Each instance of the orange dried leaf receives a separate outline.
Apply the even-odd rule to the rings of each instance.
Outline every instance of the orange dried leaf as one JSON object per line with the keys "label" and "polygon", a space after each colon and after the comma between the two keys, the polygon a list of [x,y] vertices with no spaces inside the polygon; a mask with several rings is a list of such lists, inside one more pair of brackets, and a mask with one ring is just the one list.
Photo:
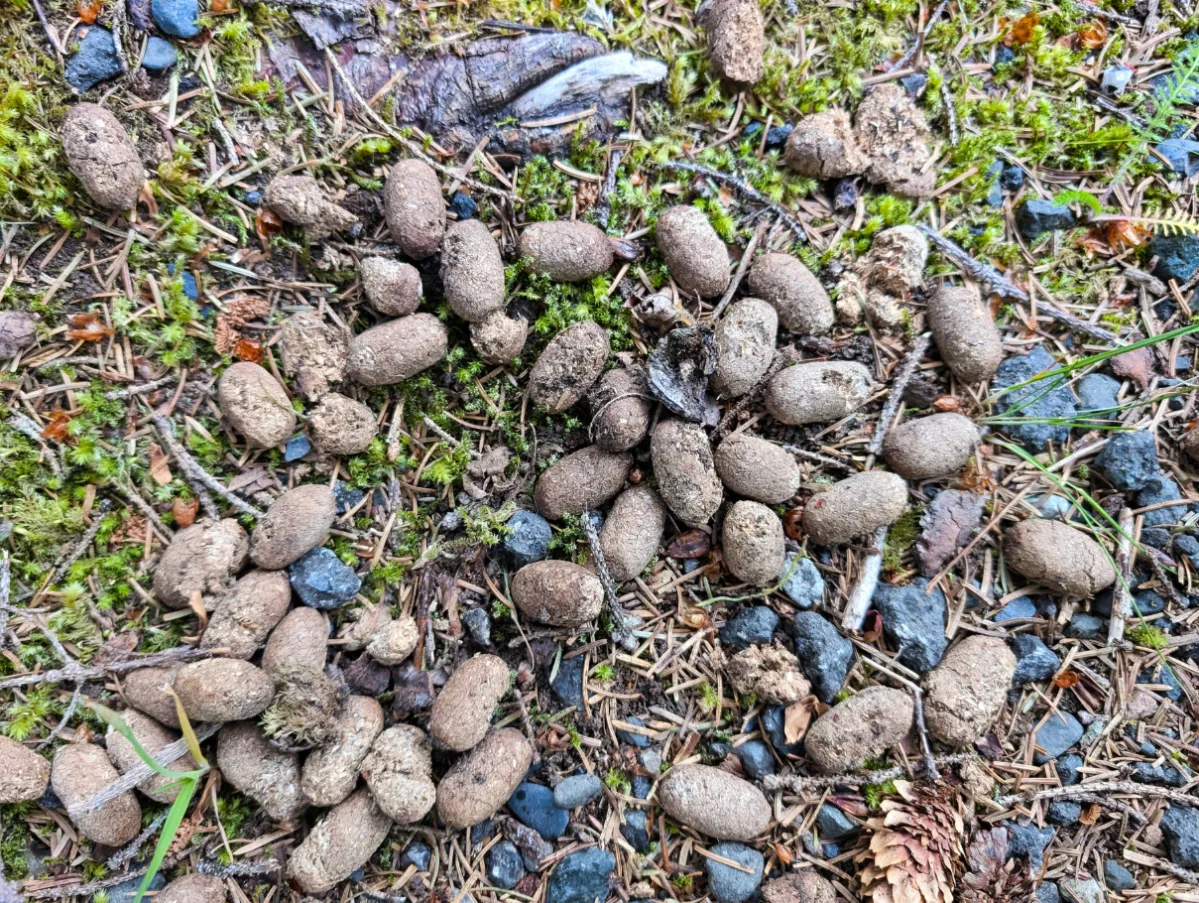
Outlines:
{"label": "orange dried leaf", "polygon": [[697,559],[706,556],[711,548],[711,539],[709,534],[703,530],[695,529],[678,535],[668,546],[667,553],[668,557],[683,559]]}
{"label": "orange dried leaf", "polygon": [[682,614],[681,619],[685,625],[693,629],[698,630],[707,628],[711,622],[710,616],[704,611],[698,608],[689,608]]}
{"label": "orange dried leaf", "polygon": [[66,336],[72,341],[97,342],[114,335],[114,330],[106,325],[96,313],[89,312],[85,313],[73,314],[68,317],[69,328]]}
{"label": "orange dried leaf", "polygon": [[176,524],[181,527],[191,526],[195,521],[199,506],[199,502],[197,498],[185,500],[180,498],[175,498],[172,503],[172,512],[173,518]]}
{"label": "orange dried leaf", "polygon": [[1081,681],[1078,672],[1066,671],[1055,676],[1052,681],[1055,686],[1062,689],[1068,689],[1077,685]]}
{"label": "orange dried leaf", "polygon": [[815,696],[809,696],[790,705],[784,711],[784,731],[786,743],[791,744],[796,742],[803,737],[815,713],[817,700]]}
{"label": "orange dried leaf", "polygon": [[1107,39],[1107,28],[1101,20],[1093,20],[1082,25],[1078,31],[1079,42],[1083,47],[1094,49],[1103,46]]}
{"label": "orange dried leaf", "polygon": [[1101,813],[1101,807],[1096,803],[1090,803],[1083,811],[1079,818],[1080,823],[1087,825],[1092,825],[1097,822]]}
{"label": "orange dried leaf", "polygon": [[168,457],[161,447],[156,443],[151,445],[150,452],[150,475],[158,485],[166,485],[171,482],[173,478],[170,470]]}
{"label": "orange dried leaf", "polygon": [[41,438],[61,443],[67,438],[69,424],[72,418],[67,412],[59,410],[52,413],[47,424],[40,433]]}
{"label": "orange dried leaf", "polygon": [[102,0],[78,0],[76,7],[77,14],[81,21],[87,24],[94,24],[102,8]]}
{"label": "orange dried leaf", "polygon": [[961,410],[962,406],[962,401],[958,396],[950,395],[944,395],[934,399],[932,407],[939,412],[957,412]]}
{"label": "orange dried leaf", "polygon": [[211,0],[210,7],[210,12],[214,14],[220,14],[228,12],[232,10],[232,3],[228,0]]}
{"label": "orange dried leaf", "polygon": [[261,363],[263,356],[263,347],[260,341],[253,339],[243,338],[235,343],[233,350],[233,354],[238,360],[256,363]]}
{"label": "orange dried leaf", "polygon": [[269,238],[282,232],[283,223],[279,216],[269,209],[264,208],[256,214],[255,223],[257,235],[264,244],[268,242]]}
{"label": "orange dried leaf", "polygon": [[1146,243],[1152,233],[1149,229],[1142,224],[1123,219],[1118,219],[1105,223],[1104,228],[1104,236],[1108,244],[1113,247],[1138,247]]}
{"label": "orange dried leaf", "polygon": [[1009,47],[1012,43],[1024,45],[1032,39],[1034,29],[1039,23],[1039,16],[1037,12],[1030,11],[1015,22],[1009,34]]}

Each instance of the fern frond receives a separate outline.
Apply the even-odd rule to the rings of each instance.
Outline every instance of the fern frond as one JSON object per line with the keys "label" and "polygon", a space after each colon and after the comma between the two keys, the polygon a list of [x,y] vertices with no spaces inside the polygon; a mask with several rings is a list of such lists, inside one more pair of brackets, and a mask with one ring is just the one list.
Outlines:
{"label": "fern frond", "polygon": [[1135,216],[1125,217],[1128,221],[1146,226],[1167,236],[1186,234],[1199,234],[1199,219],[1185,213],[1175,213],[1161,216]]}
{"label": "fern frond", "polygon": [[1102,204],[1099,199],[1089,192],[1077,189],[1067,189],[1057,193],[1053,198],[1053,203],[1057,205],[1066,205],[1077,204],[1088,207],[1096,216],[1103,212]]}

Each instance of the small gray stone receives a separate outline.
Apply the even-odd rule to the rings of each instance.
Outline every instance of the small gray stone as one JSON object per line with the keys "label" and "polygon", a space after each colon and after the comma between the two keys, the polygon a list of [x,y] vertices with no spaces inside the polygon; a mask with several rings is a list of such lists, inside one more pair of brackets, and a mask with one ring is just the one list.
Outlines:
{"label": "small gray stone", "polygon": [[1091,373],[1080,379],[1076,386],[1076,391],[1079,400],[1078,409],[1080,413],[1104,411],[1109,411],[1119,406],[1118,395],[1121,385],[1119,381],[1105,374]]}
{"label": "small gray stone", "polygon": [[1035,198],[1031,198],[1023,202],[1015,211],[1015,217],[1018,230],[1027,241],[1035,239],[1045,232],[1070,228],[1075,224],[1076,217],[1068,206],[1055,204],[1051,201]]}
{"label": "small gray stone", "polygon": [[1059,756],[1079,741],[1083,735],[1085,729],[1074,716],[1064,711],[1050,713],[1035,734],[1035,744],[1041,751],[1034,752],[1034,762],[1039,765]]}
{"label": "small gray stone", "polygon": [[719,636],[721,643],[731,651],[739,651],[751,645],[760,645],[770,643],[779,620],[777,614],[766,606],[756,606],[743,610],[733,617],[720,631]]}
{"label": "small gray stone", "polygon": [[547,520],[534,512],[519,509],[509,519],[505,525],[509,531],[500,544],[500,549],[514,566],[519,567],[544,559],[548,554],[552,531]]}
{"label": "small gray stone", "polygon": [[1101,88],[1104,92],[1116,96],[1122,94],[1130,82],[1134,74],[1131,68],[1121,65],[1114,65],[1106,68],[1103,72],[1101,82]]}
{"label": "small gray stone", "polygon": [[1155,438],[1153,432],[1145,430],[1114,433],[1094,460],[1094,469],[1099,473],[1115,488],[1122,491],[1139,490],[1159,471]]}
{"label": "small gray stone", "polygon": [[889,644],[897,650],[900,663],[919,673],[925,673],[940,664],[948,644],[945,634],[946,598],[939,587],[926,596],[927,578],[918,578],[904,586],[880,583],[873,597],[873,605],[882,615],[884,633]]}
{"label": "small gray stone", "polygon": [[1014,685],[1019,686],[1036,680],[1046,680],[1053,676],[1062,665],[1058,656],[1044,644],[1043,640],[1032,634],[1019,634],[1010,640],[1010,645],[1017,658],[1017,665],[1013,681]]}
{"label": "small gray stone", "polygon": [[551,842],[559,837],[566,831],[570,817],[569,811],[556,805],[554,793],[546,786],[530,782],[521,783],[506,804],[519,821],[538,832],[544,839]]}
{"label": "small gray stone", "polygon": [[483,608],[472,608],[462,612],[461,619],[466,626],[474,642],[478,645],[484,647],[491,647],[491,618]]}
{"label": "small gray stone", "polygon": [[1078,823],[1081,816],[1081,805],[1075,802],[1067,801],[1053,801],[1047,806],[1046,819],[1051,824],[1063,827],[1071,826]]}
{"label": "small gray stone", "polygon": [[788,552],[785,559],[782,574],[788,575],[781,589],[793,603],[804,609],[816,607],[822,602],[825,585],[823,577],[816,565],[810,558],[800,556],[799,552]]}
{"label": "small gray stone", "polygon": [[76,91],[85,92],[101,82],[119,75],[122,70],[113,35],[110,31],[96,26],[91,26],[80,43],[78,52],[72,56],[67,66],[65,76],[67,81]]}
{"label": "small gray stone", "polygon": [[1104,880],[1109,890],[1116,892],[1133,889],[1136,885],[1135,879],[1131,872],[1117,861],[1113,859],[1107,859],[1103,865]]}
{"label": "small gray stone", "polygon": [[1065,636],[1077,639],[1095,640],[1105,633],[1105,623],[1103,619],[1094,615],[1083,613],[1075,614],[1064,630]]}
{"label": "small gray stone", "polygon": [[621,826],[621,832],[624,837],[637,852],[645,852],[650,844],[649,825],[646,813],[642,810],[631,809],[626,811],[624,821]]}
{"label": "small gray stone", "polygon": [[199,34],[200,28],[198,20],[200,12],[198,0],[152,0],[151,9],[155,24],[166,34],[182,38],[192,38]]}
{"label": "small gray stone", "polygon": [[[137,876],[125,880],[109,888],[105,892],[109,903],[133,903],[138,893],[143,877]],[[148,889],[152,891],[161,891],[167,883],[163,874],[157,873],[151,882]],[[20,899],[19,895],[16,899]]]}
{"label": "small gray stone", "polygon": [[150,71],[160,71],[170,68],[177,61],[177,54],[172,44],[156,36],[152,36],[148,38],[141,63],[142,67]]}
{"label": "small gray stone", "polygon": [[838,841],[859,831],[859,825],[838,807],[825,802],[821,807],[817,816],[816,823],[821,841]]}
{"label": "small gray stone", "polygon": [[1171,862],[1184,868],[1191,869],[1199,867],[1199,809],[1189,806],[1174,804],[1167,808],[1159,823],[1166,840],[1168,856]]}
{"label": "small gray stone", "polygon": [[1059,779],[1064,786],[1072,786],[1078,784],[1083,779],[1080,770],[1085,761],[1080,755],[1074,754],[1058,757],[1055,766]]}
{"label": "small gray stone", "polygon": [[1094,879],[1084,879],[1068,877],[1060,879],[1058,883],[1061,893],[1069,903],[1103,903],[1105,897],[1103,887]]}
{"label": "small gray stone", "polygon": [[1043,854],[1046,847],[1052,840],[1056,832],[1051,828],[1039,828],[1027,819],[1021,819],[1016,822],[1006,822],[1010,840],[1009,848],[1012,855],[1026,855],[1034,873],[1040,872],[1043,865]]}
{"label": "small gray stone", "polygon": [[603,901],[607,899],[609,879],[615,868],[615,858],[612,853],[599,847],[589,847],[570,854],[562,860],[548,880],[545,899],[547,903],[595,903],[596,899]]}
{"label": "small gray stone", "polygon": [[599,778],[591,774],[582,774],[565,778],[555,786],[553,793],[554,804],[560,808],[570,810],[584,806],[602,793],[603,785]]}
{"label": "small gray stone", "polygon": [[733,751],[740,761],[745,772],[751,779],[758,780],[775,773],[775,762],[769,746],[763,740],[753,739],[737,747]]}
{"label": "small gray stone", "polygon": [[1038,903],[1060,903],[1060,894],[1058,886],[1055,882],[1048,881],[1042,883],[1035,892]]}
{"label": "small gray stone", "polygon": [[511,841],[504,839],[495,844],[486,854],[485,859],[488,881],[492,886],[510,890],[526,875],[520,851]]}
{"label": "small gray stone", "polygon": [[811,684],[814,693],[826,704],[831,704],[842,687],[853,662],[853,645],[824,617],[813,611],[800,611],[793,618],[793,629],[796,655],[802,671]]}
{"label": "small gray stone", "polygon": [[660,772],[662,764],[661,754],[658,750],[651,748],[641,750],[638,754],[638,760],[644,769],[652,774],[656,774]]}
{"label": "small gray stone", "polygon": [[410,864],[416,866],[419,871],[428,871],[432,858],[432,850],[430,846],[422,841],[414,840],[405,848],[400,858],[399,865],[402,870]]}
{"label": "small gray stone", "polygon": [[[624,742],[640,748],[647,748],[650,744],[650,740],[648,736],[640,733],[618,728],[615,731],[618,738]],[[640,727],[644,727],[644,721],[634,716],[623,719],[626,723]]]}
{"label": "small gray stone", "polygon": [[710,896],[718,903],[741,903],[754,894],[761,882],[765,858],[757,851],[738,842],[722,842],[712,847],[711,851],[722,858],[729,859],[753,870],[752,874],[735,869],[711,859],[704,859],[704,867],[707,872]]}
{"label": "small gray stone", "polygon": [[305,605],[320,610],[336,609],[353,599],[361,587],[361,580],[350,567],[340,560],[332,550],[325,547],[316,547],[288,566],[288,576],[293,589]]}
{"label": "small gray stone", "polygon": [[996,624],[1012,620],[1022,620],[1035,618],[1037,613],[1035,604],[1029,596],[1024,596],[1011,601],[991,618]]}
{"label": "small gray stone", "polygon": [[1039,453],[1051,443],[1059,446],[1069,439],[1070,428],[1066,424],[1045,422],[1054,419],[1072,420],[1077,411],[1075,399],[1065,382],[1051,389],[1052,381],[1041,380],[1011,391],[1002,391],[1032,379],[1055,368],[1056,362],[1044,347],[1038,345],[1028,354],[1006,358],[998,367],[992,385],[992,392],[1001,394],[996,406],[999,414],[1018,420],[1028,419],[1038,421],[1034,423],[1020,423],[1005,425],[1000,429],[1029,450]]}

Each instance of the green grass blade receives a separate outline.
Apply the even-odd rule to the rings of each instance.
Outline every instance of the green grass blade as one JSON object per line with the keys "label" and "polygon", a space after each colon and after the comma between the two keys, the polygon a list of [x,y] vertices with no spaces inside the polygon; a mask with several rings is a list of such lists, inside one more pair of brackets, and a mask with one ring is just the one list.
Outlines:
{"label": "green grass blade", "polygon": [[173,771],[156,762],[135,737],[128,725],[118,713],[101,704],[93,702],[89,704],[101,719],[130,743],[141,760],[158,774],[175,780],[196,779],[202,774],[202,770],[183,772]]}
{"label": "green grass blade", "polygon": [[196,778],[183,779],[179,794],[172,805],[164,822],[151,862],[132,903],[140,903],[163,862],[186,813],[197,784]]}

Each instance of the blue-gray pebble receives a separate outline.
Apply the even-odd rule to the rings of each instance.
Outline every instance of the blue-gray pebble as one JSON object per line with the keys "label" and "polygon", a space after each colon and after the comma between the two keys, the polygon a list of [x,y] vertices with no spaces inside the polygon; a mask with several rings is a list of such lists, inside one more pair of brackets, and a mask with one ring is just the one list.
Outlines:
{"label": "blue-gray pebble", "polygon": [[121,67],[112,33],[102,28],[92,26],[80,43],[78,51],[72,56],[67,65],[65,75],[66,80],[76,91],[83,92],[89,90],[96,85],[121,73]]}
{"label": "blue-gray pebble", "polygon": [[569,776],[559,782],[553,792],[553,801],[556,806],[567,810],[579,808],[590,802],[602,793],[603,785],[600,779],[594,775],[588,774]]}
{"label": "blue-gray pebble", "polygon": [[506,804],[521,823],[535,830],[547,841],[553,841],[564,833],[569,823],[569,811],[554,804],[554,792],[546,786],[528,782],[519,785]]}
{"label": "blue-gray pebble", "polygon": [[805,676],[811,684],[814,694],[826,704],[831,704],[840,690],[853,663],[853,645],[832,624],[821,615],[813,611],[800,611],[793,617],[792,630],[795,641],[795,653]]}
{"label": "blue-gray pebble", "polygon": [[755,893],[761,882],[764,865],[764,859],[761,853],[740,843],[732,842],[723,842],[711,847],[712,853],[751,869],[752,874],[728,866],[714,860],[705,858],[704,866],[708,879],[710,896],[718,903],[741,903]]}
{"label": "blue-gray pebble", "polygon": [[150,36],[147,41],[146,48],[142,60],[142,67],[150,71],[161,71],[169,68],[174,65],[177,60],[177,54],[175,48],[167,41],[156,36]]}
{"label": "blue-gray pebble", "polygon": [[817,607],[822,601],[825,587],[825,582],[819,569],[810,558],[802,557],[796,552],[790,552],[786,555],[782,572],[787,577],[781,589],[793,603],[805,609]]}
{"label": "blue-gray pebble", "polygon": [[1115,488],[1122,491],[1140,490],[1159,470],[1155,438],[1151,431],[1115,432],[1094,460],[1094,468]]}
{"label": "blue-gray pebble", "polygon": [[181,38],[192,38],[199,34],[201,30],[198,21],[200,12],[198,0],[152,0],[151,10],[156,26],[166,34]]}
{"label": "blue-gray pebble", "polygon": [[1061,659],[1044,644],[1043,640],[1032,634],[1019,634],[1010,640],[1010,646],[1017,659],[1017,664],[1012,683],[1018,686],[1034,681],[1050,679],[1061,666]]}
{"label": "blue-gray pebble", "polygon": [[743,610],[729,620],[720,631],[719,636],[722,645],[734,651],[740,651],[752,645],[770,644],[779,620],[777,613],[765,606],[755,606]]}
{"label": "blue-gray pebble", "polygon": [[590,847],[570,854],[563,859],[550,877],[546,889],[546,903],[594,903],[597,899],[602,901],[607,899],[609,879],[615,867],[615,858],[612,853],[597,847]]}
{"label": "blue-gray pebble", "polygon": [[330,610],[340,607],[353,599],[361,587],[361,580],[350,567],[340,560],[332,550],[325,547],[318,547],[310,551],[287,567],[290,584],[304,605],[320,610]]}
{"label": "blue-gray pebble", "polygon": [[511,890],[526,874],[520,851],[512,842],[506,839],[498,842],[486,853],[485,860],[488,881],[492,886]]}
{"label": "blue-gray pebble", "polygon": [[1049,714],[1040,728],[1036,731],[1035,740],[1036,745],[1041,751],[1034,752],[1034,762],[1039,765],[1059,756],[1079,741],[1084,733],[1084,729],[1080,722],[1071,714],[1060,711]]}
{"label": "blue-gray pebble", "polygon": [[948,645],[945,633],[947,602],[943,592],[939,587],[926,596],[927,578],[918,578],[907,585],[902,586],[880,583],[873,597],[873,605],[882,615],[885,635],[889,644],[899,650],[898,661],[918,673],[924,673],[939,665]]}

